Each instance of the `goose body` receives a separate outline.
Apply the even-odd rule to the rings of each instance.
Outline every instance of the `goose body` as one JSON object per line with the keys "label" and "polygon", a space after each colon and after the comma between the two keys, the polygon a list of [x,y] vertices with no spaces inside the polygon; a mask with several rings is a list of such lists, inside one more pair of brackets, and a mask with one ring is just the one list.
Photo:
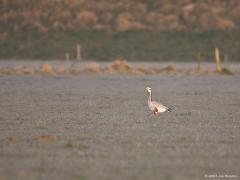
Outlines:
{"label": "goose body", "polygon": [[152,94],[151,89],[152,88],[148,87],[145,89],[147,90],[149,94],[148,101],[148,106],[151,111],[156,115],[160,115],[159,114],[164,112],[169,111],[172,109],[168,107],[161,104],[161,103],[154,101],[152,101]]}

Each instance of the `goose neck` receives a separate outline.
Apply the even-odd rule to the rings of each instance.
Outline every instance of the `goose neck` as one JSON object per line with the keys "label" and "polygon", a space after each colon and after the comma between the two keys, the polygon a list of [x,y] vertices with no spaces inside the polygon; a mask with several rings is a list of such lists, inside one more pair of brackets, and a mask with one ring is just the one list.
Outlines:
{"label": "goose neck", "polygon": [[152,95],[150,90],[149,95],[148,101],[152,101]]}

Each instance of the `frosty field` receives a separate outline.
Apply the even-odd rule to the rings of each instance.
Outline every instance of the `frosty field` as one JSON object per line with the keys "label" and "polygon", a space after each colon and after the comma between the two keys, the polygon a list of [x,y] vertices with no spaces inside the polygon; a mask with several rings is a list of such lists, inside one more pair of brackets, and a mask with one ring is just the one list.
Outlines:
{"label": "frosty field", "polygon": [[[240,176],[240,76],[222,76],[218,75],[206,76],[178,76],[132,75],[128,76],[118,75],[84,75],[78,76],[26,75],[24,76],[0,76],[0,180],[15,179],[36,179],[44,180],[49,179],[53,180],[62,179],[89,179],[93,180],[134,179],[138,180],[173,179],[179,180],[194,179],[205,179],[209,175],[233,175],[237,180]],[[171,112],[163,114],[157,118],[148,111],[146,86],[152,87],[153,98],[175,109]]]}

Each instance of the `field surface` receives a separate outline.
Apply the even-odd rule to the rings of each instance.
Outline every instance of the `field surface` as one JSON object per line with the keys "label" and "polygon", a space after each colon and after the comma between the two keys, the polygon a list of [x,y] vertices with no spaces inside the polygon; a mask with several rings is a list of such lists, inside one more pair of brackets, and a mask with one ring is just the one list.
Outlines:
{"label": "field surface", "polygon": [[[197,179],[206,179],[205,177],[212,175],[230,175],[236,177],[230,179],[238,179],[240,175],[240,120],[240,76],[148,76],[92,75],[70,76],[28,75],[24,76],[0,76],[0,180],[11,179],[63,180],[92,179],[106,180],[121,179],[137,180],[174,179],[178,180]],[[147,94],[145,90],[146,85],[152,87],[153,93],[153,99],[158,100],[174,109],[172,112],[163,114],[157,118],[149,112],[147,105]]]}

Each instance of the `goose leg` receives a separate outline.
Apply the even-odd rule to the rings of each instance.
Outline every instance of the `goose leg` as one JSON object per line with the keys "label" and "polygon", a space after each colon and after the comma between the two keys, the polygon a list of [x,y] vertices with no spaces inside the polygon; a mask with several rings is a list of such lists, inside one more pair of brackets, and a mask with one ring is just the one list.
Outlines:
{"label": "goose leg", "polygon": [[153,113],[154,111],[154,115],[159,115],[158,110],[155,106]]}

